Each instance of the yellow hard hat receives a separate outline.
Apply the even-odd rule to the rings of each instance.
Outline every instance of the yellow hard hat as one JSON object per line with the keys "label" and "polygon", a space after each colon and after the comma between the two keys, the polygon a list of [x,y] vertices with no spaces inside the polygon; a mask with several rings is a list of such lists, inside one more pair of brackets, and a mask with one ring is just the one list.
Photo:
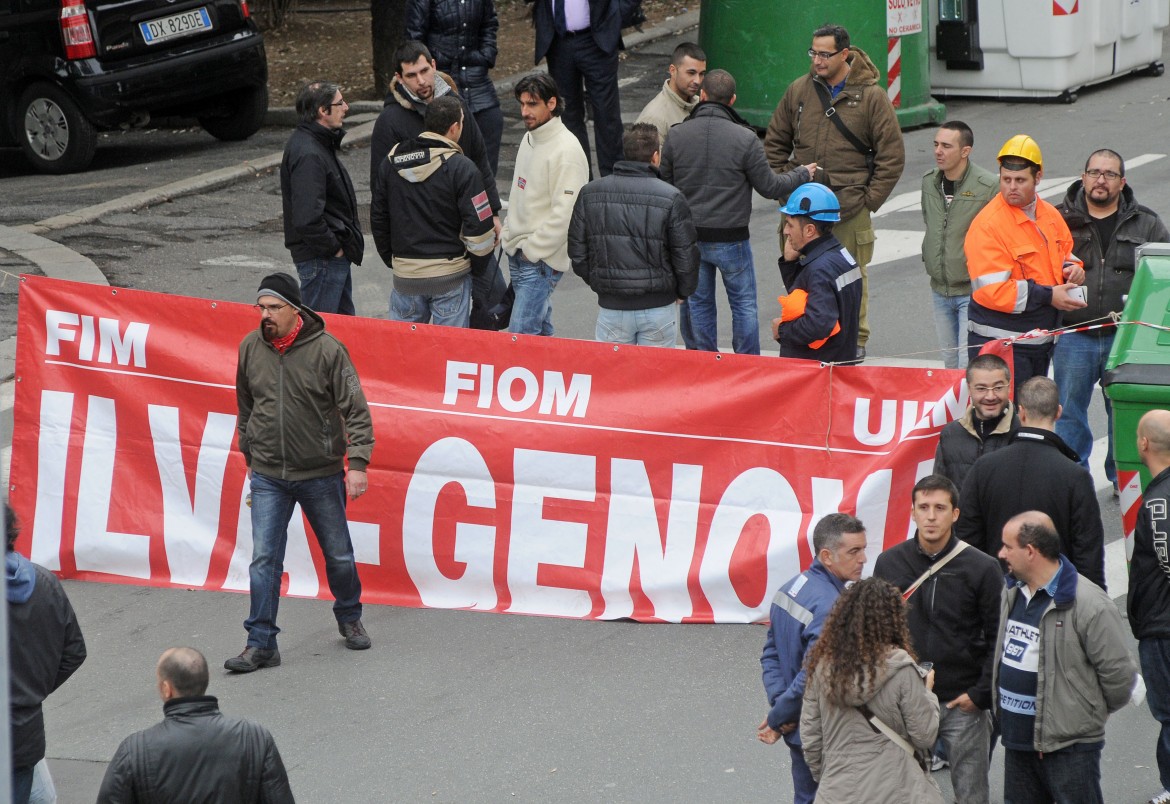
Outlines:
{"label": "yellow hard hat", "polygon": [[997,159],[1002,160],[1006,157],[1013,157],[1025,160],[1037,166],[1042,168],[1042,157],[1040,148],[1034,139],[1027,135],[1021,134],[1012,137],[1004,144],[999,153]]}

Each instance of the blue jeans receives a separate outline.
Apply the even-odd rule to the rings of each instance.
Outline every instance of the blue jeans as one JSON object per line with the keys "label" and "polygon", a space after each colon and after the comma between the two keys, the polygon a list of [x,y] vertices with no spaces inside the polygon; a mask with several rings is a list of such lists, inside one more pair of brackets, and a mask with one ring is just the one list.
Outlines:
{"label": "blue jeans", "polygon": [[675,347],[677,338],[677,330],[675,312],[676,304],[672,303],[661,307],[638,310],[616,310],[600,308],[595,330],[595,339],[600,342],[665,347]]}
{"label": "blue jeans", "polygon": [[248,632],[247,646],[261,649],[276,649],[279,630],[276,623],[287,538],[287,528],[296,504],[300,504],[324,555],[328,585],[335,599],[333,610],[338,623],[343,624],[360,619],[362,612],[360,585],[346,518],[346,499],[343,473],[308,480],[288,481],[253,472],[251,482],[251,519],[253,543],[253,556],[250,568],[251,613],[243,625]]}
{"label": "blue jeans", "polygon": [[818,785],[804,759],[801,747],[788,745],[791,756],[791,772],[794,790],[794,804],[813,804],[816,796]]}
{"label": "blue jeans", "polygon": [[1004,784],[1004,804],[1099,804],[1104,804],[1100,783],[1101,745],[1089,750],[1075,750],[1065,749],[1041,755],[1036,752],[1005,749]]}
{"label": "blue jeans", "polygon": [[[1063,413],[1056,423],[1056,434],[1079,455],[1081,464],[1087,468],[1094,440],[1088,419],[1088,413],[1095,384],[1101,382],[1114,337],[1113,333],[1100,336],[1090,333],[1072,333],[1059,336],[1053,355],[1054,379],[1058,386]],[[1114,456],[1112,405],[1108,397],[1102,392],[1107,416],[1108,448],[1105,464],[1105,474],[1110,481],[1116,483],[1117,475]]]}
{"label": "blue jeans", "polygon": [[960,368],[965,369],[968,363],[967,345],[969,296],[965,295],[947,297],[932,290],[934,321],[945,368]]}
{"label": "blue jeans", "polygon": [[403,294],[396,290],[391,293],[389,308],[389,320],[419,323],[432,323],[436,325],[468,328],[470,316],[472,277],[468,273],[458,287],[445,293],[432,295],[424,294]]}
{"label": "blue jeans", "polygon": [[303,304],[316,312],[356,315],[352,294],[351,264],[349,260],[344,257],[317,258],[296,263]]}
{"label": "blue jeans", "polygon": [[718,334],[715,292],[715,272],[721,273],[732,314],[733,348],[737,354],[760,354],[758,310],[756,280],[750,242],[745,240],[736,242],[699,242],[700,262],[697,288],[685,303],[690,324],[683,327],[684,341],[688,349],[718,351]]}
{"label": "blue jeans", "polygon": [[30,766],[25,768],[13,768],[12,773],[12,798],[13,804],[28,804],[34,776],[34,766]]}
{"label": "blue jeans", "polygon": [[992,729],[990,713],[982,710],[972,713],[965,712],[960,708],[946,709],[945,704],[940,707],[939,739],[945,745],[945,755],[951,765],[951,778],[956,800],[965,804],[987,804],[989,800],[989,754],[988,747]]}
{"label": "blue jeans", "polygon": [[1159,773],[1159,778],[1163,789],[1170,790],[1170,639],[1141,639],[1138,643],[1138,650],[1141,669],[1147,688],[1147,701],[1151,713],[1161,726],[1156,749],[1156,757]]}
{"label": "blue jeans", "polygon": [[520,248],[514,254],[509,256],[509,275],[515,295],[508,331],[514,333],[550,336],[554,334],[551,317],[552,311],[551,296],[562,274],[543,261],[531,262],[525,258]]}

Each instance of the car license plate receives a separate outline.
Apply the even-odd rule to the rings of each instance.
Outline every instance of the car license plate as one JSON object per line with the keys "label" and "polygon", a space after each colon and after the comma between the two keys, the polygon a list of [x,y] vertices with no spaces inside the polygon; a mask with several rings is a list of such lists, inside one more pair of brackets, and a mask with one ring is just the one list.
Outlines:
{"label": "car license plate", "polygon": [[147,45],[151,45],[178,37],[185,36],[212,29],[211,21],[205,6],[200,8],[170,16],[139,23],[140,30]]}

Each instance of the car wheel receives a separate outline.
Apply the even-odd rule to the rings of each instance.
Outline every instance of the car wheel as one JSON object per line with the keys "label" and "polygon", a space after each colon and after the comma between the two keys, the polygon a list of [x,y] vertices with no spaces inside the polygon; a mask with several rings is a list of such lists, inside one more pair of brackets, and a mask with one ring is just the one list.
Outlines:
{"label": "car wheel", "polygon": [[268,96],[266,87],[257,87],[239,91],[231,94],[222,99],[223,112],[213,115],[202,116],[198,118],[201,126],[215,138],[226,141],[238,141],[247,139],[263,125],[268,110]]}
{"label": "car wheel", "polygon": [[90,164],[95,153],[97,136],[94,126],[86,119],[77,105],[65,91],[50,83],[35,83],[22,92],[17,111],[21,146],[26,156],[39,171],[51,173],[68,173],[83,170]]}

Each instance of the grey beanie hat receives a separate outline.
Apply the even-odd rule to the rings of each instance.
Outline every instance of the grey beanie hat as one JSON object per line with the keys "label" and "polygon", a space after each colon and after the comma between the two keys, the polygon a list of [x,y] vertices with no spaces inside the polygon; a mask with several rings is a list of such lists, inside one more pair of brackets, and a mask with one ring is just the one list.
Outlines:
{"label": "grey beanie hat", "polygon": [[298,281],[288,273],[277,272],[268,275],[261,282],[257,292],[257,299],[264,295],[276,297],[298,308],[303,306],[301,294]]}

